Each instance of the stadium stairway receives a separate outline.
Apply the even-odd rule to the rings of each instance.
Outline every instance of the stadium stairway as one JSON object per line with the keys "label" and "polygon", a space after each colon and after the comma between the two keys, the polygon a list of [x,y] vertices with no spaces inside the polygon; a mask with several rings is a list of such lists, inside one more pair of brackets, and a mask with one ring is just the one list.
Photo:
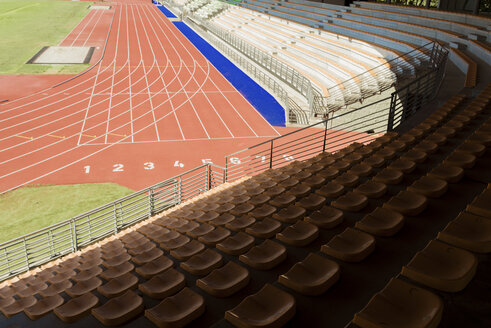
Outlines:
{"label": "stadium stairway", "polygon": [[197,327],[304,326],[307,322],[309,327],[372,327],[383,321],[398,327],[403,322],[412,326],[473,327],[490,326],[489,305],[491,234],[491,170],[491,84],[477,96],[455,95],[416,126],[404,133],[390,132],[365,144],[354,143],[335,153],[324,153],[221,186],[77,252],[0,284],[0,323],[9,326],[34,324],[39,327],[122,325],[144,327]]}

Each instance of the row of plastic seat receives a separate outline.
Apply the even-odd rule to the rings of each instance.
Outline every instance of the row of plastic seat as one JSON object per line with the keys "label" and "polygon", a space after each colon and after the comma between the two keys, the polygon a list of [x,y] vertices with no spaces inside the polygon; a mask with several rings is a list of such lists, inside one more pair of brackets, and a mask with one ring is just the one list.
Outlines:
{"label": "row of plastic seat", "polygon": [[[491,249],[491,227],[490,216],[481,216],[467,212],[462,212],[439,233],[436,240],[431,240],[423,250],[415,254],[408,264],[402,267],[401,275],[419,284],[444,292],[458,292],[465,288],[473,278],[478,264],[477,258],[470,251],[481,253],[489,253]],[[393,278],[382,291],[374,295],[367,305],[353,317],[353,323],[361,327],[375,327],[381,322],[388,326],[435,327],[440,323],[443,310],[443,303],[441,298],[431,291],[419,287],[398,278]],[[459,170],[448,175],[447,167],[440,166],[431,171],[438,176],[447,177],[447,182],[456,184],[462,177],[462,172],[466,165],[462,162]],[[488,87],[483,93],[486,97],[477,97],[464,111],[471,113],[480,112],[489,108],[489,100]],[[482,143],[473,142],[470,147],[466,142],[473,139],[474,134],[455,149],[459,152],[482,155]],[[467,209],[471,208],[474,202],[489,205],[489,186],[469,204]],[[485,122],[477,131],[486,131],[489,123]],[[441,192],[437,192],[431,196],[439,197]],[[479,141],[485,137],[481,135]]]}
{"label": "row of plastic seat", "polygon": [[[415,215],[422,210],[417,204],[422,198],[426,204],[433,197],[442,197],[450,183],[458,182],[468,164],[464,161],[449,162],[449,156],[426,174],[420,168],[414,181],[406,187],[405,176],[460,130],[479,119],[478,114],[489,108],[489,96],[477,98],[463,110],[455,112],[463,98],[457,95],[407,135],[388,133],[365,145],[355,143],[334,154],[321,154],[303,162],[295,162],[281,168],[267,171],[237,185],[135,226],[127,231],[25,276],[0,289],[0,308],[7,317],[22,312],[35,319],[52,311],[64,321],[75,321],[90,313],[106,325],[123,323],[143,314],[158,326],[187,324],[204,313],[204,298],[197,292],[202,291],[214,297],[229,297],[247,286],[257,270],[273,270],[286,260],[290,249],[307,247],[320,237],[321,229],[332,229],[342,222],[346,211],[356,211],[356,207],[336,208],[341,199],[361,195],[366,202],[382,198],[382,204],[328,241],[322,240],[323,245],[317,253],[310,253],[274,279],[282,288],[267,284],[257,294],[251,295],[225,314],[226,319],[239,326],[258,319],[268,327],[288,322],[295,313],[295,293],[306,295],[321,295],[341,278],[340,272],[344,263],[364,260],[375,249],[375,236],[392,236],[402,228],[405,215]],[[472,155],[474,163],[489,145],[489,125],[487,121],[451,153]],[[489,247],[485,223],[480,231],[481,240],[477,242],[469,236],[476,228],[472,222],[481,222],[483,218],[459,218],[455,223],[468,228],[467,233],[449,238],[478,249]],[[488,203],[489,192],[485,192],[469,205],[469,212],[489,213]],[[161,303],[145,310],[145,297],[158,299]],[[383,187],[391,185],[401,192],[392,198]],[[450,227],[446,235],[455,235],[456,227]],[[72,298],[64,304],[63,292]],[[185,286],[188,280],[195,281],[196,286]],[[284,292],[282,285],[293,292]],[[419,268],[413,263],[407,267]]]}

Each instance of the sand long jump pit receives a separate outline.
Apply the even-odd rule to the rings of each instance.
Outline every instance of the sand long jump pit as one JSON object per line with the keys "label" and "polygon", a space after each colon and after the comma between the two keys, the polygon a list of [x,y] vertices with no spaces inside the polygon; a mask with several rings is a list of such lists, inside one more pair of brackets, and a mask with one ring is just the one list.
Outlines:
{"label": "sand long jump pit", "polygon": [[31,64],[88,64],[90,61],[94,51],[95,47],[84,47],[62,46],[49,46],[43,48],[33,57],[26,63]]}

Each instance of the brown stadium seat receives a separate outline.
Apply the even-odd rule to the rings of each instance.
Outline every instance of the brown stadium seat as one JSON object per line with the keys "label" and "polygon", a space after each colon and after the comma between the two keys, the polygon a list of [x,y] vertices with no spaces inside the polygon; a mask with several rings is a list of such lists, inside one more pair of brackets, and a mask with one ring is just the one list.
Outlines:
{"label": "brown stadium seat", "polygon": [[91,309],[96,306],[99,302],[98,298],[89,292],[82,295],[78,297],[70,299],[69,301],[53,310],[56,316],[57,316],[63,321],[67,323],[71,323],[75,322],[79,320],[83,317],[90,313]]}
{"label": "brown stadium seat", "polygon": [[339,184],[343,185],[345,187],[352,187],[356,186],[359,182],[360,178],[357,175],[347,172],[343,174],[334,179],[333,182]]}
{"label": "brown stadium seat", "polygon": [[248,202],[248,203],[255,206],[259,206],[264,204],[270,201],[271,199],[271,197],[267,195],[263,194],[262,194],[252,197]]}
{"label": "brown stadium seat", "polygon": [[425,141],[428,141],[436,144],[439,146],[440,146],[444,145],[447,141],[448,138],[445,136],[434,133],[429,135],[425,138]]}
{"label": "brown stadium seat", "polygon": [[179,234],[178,232],[173,230],[166,229],[163,231],[157,232],[150,235],[147,237],[149,238],[153,241],[159,244],[167,241],[171,239],[175,238],[180,235]]}
{"label": "brown stadium seat", "polygon": [[[176,228],[175,230],[183,234],[193,230],[199,227],[200,225],[198,222],[194,221],[188,221],[187,223],[181,226]],[[198,219],[197,217],[196,219]],[[204,213],[203,214],[204,216]]]}
{"label": "brown stadium seat", "polygon": [[334,198],[341,196],[345,191],[345,187],[341,184],[334,181],[331,181],[315,191],[316,193],[321,195],[325,197]]}
{"label": "brown stadium seat", "polygon": [[440,322],[443,309],[443,304],[441,299],[433,293],[427,290],[415,286],[399,279],[393,278],[382,291],[376,294],[364,308],[354,316],[353,323],[363,328],[381,327],[382,323],[386,327],[402,327],[415,328],[419,327],[434,328],[438,326]]}
{"label": "brown stadium seat", "polygon": [[167,251],[171,251],[171,250],[175,249],[184,245],[190,241],[190,238],[184,235],[181,235],[181,234],[175,238],[172,239],[162,243],[160,245],[161,248]]}
{"label": "brown stadium seat", "polygon": [[274,197],[279,195],[286,191],[286,188],[283,187],[279,185],[276,185],[272,187],[265,190],[264,194],[268,195],[269,197],[274,198]]}
{"label": "brown stadium seat", "polygon": [[45,289],[39,292],[39,295],[46,297],[53,296],[59,294],[63,292],[68,288],[72,287],[73,283],[69,280],[65,280],[54,284],[52,284]]}
{"label": "brown stadium seat", "polygon": [[452,166],[447,164],[440,164],[432,170],[427,174],[430,177],[441,179],[446,181],[449,183],[456,183],[460,181],[463,177],[464,175],[464,169],[460,167],[456,166]]}
{"label": "brown stadium seat", "polygon": [[368,198],[379,198],[383,196],[387,191],[387,185],[381,182],[374,181],[372,180],[368,180],[368,181],[358,186],[355,190],[353,191],[364,195]]}
{"label": "brown stadium seat", "polygon": [[222,255],[210,249],[206,249],[206,250],[189,258],[186,262],[182,262],[180,265],[181,268],[190,273],[194,275],[205,275],[209,273],[213,270],[223,265]]}
{"label": "brown stadium seat", "polygon": [[102,283],[102,282],[99,278],[95,277],[92,278],[84,281],[82,281],[77,283],[70,288],[66,289],[65,292],[72,297],[77,297],[94,290],[99,287]]}
{"label": "brown stadium seat", "polygon": [[348,173],[361,177],[370,175],[373,170],[373,167],[365,163],[361,163],[354,165],[348,172]]}
{"label": "brown stadium seat", "polygon": [[404,215],[413,216],[417,215],[424,211],[426,208],[428,201],[426,197],[417,193],[409,191],[400,191],[397,195],[392,197],[390,200],[383,204],[383,207],[396,211]]}
{"label": "brown stadium seat", "polygon": [[254,244],[254,237],[251,236],[243,232],[238,232],[238,233],[225,239],[221,242],[216,245],[216,248],[225,253],[231,255],[239,255],[244,253],[248,251]]}
{"label": "brown stadium seat", "polygon": [[362,163],[376,168],[381,167],[385,164],[386,160],[382,157],[377,155],[371,155],[371,156],[365,159]]}
{"label": "brown stadium seat", "polygon": [[133,262],[138,265],[143,265],[153,260],[158,258],[163,255],[163,251],[161,249],[157,248],[153,248],[149,250],[132,257],[132,262]]}
{"label": "brown stadium seat", "polygon": [[250,278],[249,271],[245,268],[231,261],[230,261],[222,267],[215,269],[205,277],[197,280],[196,285],[207,293],[216,297],[229,297],[248,285]]}
{"label": "brown stadium seat", "polygon": [[491,218],[491,189],[488,187],[485,191],[476,197],[475,198],[471,203],[467,205],[467,211],[468,211],[474,214],[488,218],[488,219]]}
{"label": "brown stadium seat", "polygon": [[226,229],[222,227],[219,227],[198,238],[199,241],[209,246],[213,246],[217,243],[221,242],[231,234],[230,230]]}
{"label": "brown stadium seat", "polygon": [[222,204],[217,208],[213,211],[220,215],[224,213],[229,211],[235,207],[235,205],[229,203],[226,203]]}
{"label": "brown stadium seat", "polygon": [[165,256],[163,255],[151,261],[146,263],[135,270],[137,274],[141,276],[146,279],[149,279],[155,275],[160,273],[172,267],[174,262]]}
{"label": "brown stadium seat", "polygon": [[171,251],[170,254],[173,257],[179,260],[186,260],[190,258],[192,256],[199,253],[205,249],[205,245],[198,241],[193,239],[188,243],[182,246]]}
{"label": "brown stadium seat", "polygon": [[480,157],[484,154],[486,150],[485,146],[477,142],[470,141],[466,141],[455,150],[457,151],[471,154],[475,156]]}
{"label": "brown stadium seat", "polygon": [[326,178],[325,178],[320,175],[314,175],[304,180],[303,183],[313,188],[317,188],[321,186],[326,182]]}
{"label": "brown stadium seat", "polygon": [[398,140],[393,140],[385,146],[388,149],[390,149],[396,152],[400,152],[404,151],[407,147],[407,145],[405,142]]}
{"label": "brown stadium seat", "polygon": [[303,221],[297,221],[296,223],[286,227],[284,230],[276,234],[276,238],[286,244],[296,246],[305,246],[311,243],[318,237],[319,233],[319,229],[316,225]]}
{"label": "brown stadium seat", "polygon": [[14,303],[17,300],[12,296],[3,296],[1,297],[0,298],[0,309],[8,306]]}
{"label": "brown stadium seat", "polygon": [[340,171],[337,169],[329,167],[328,167],[316,173],[316,175],[320,176],[326,179],[331,180],[335,178],[335,177],[339,175]]}
{"label": "brown stadium seat", "polygon": [[158,234],[156,234],[150,237],[153,241],[160,244],[166,242],[179,236],[180,235],[177,231],[171,230],[170,230],[166,232],[162,232]]}
{"label": "brown stadium seat", "polygon": [[185,288],[174,296],[168,297],[156,306],[152,308],[145,310],[145,316],[151,321],[159,327],[183,327],[199,317],[205,312],[205,303],[203,297],[188,288]]}
{"label": "brown stadium seat", "polygon": [[317,194],[313,193],[311,193],[311,194],[301,199],[294,204],[297,206],[303,208],[307,210],[316,210],[322,207],[326,201],[326,198]]}
{"label": "brown stadium seat", "polygon": [[476,156],[475,156],[471,154],[460,152],[455,152],[455,151],[449,155],[443,162],[443,163],[448,165],[460,167],[465,169],[466,168],[473,168],[476,162]]}
{"label": "brown stadium seat", "polygon": [[280,327],[284,325],[295,315],[296,309],[296,303],[294,297],[287,293],[270,284],[266,284],[260,291],[247,297],[239,304],[234,308],[225,313],[225,319],[237,327]]}
{"label": "brown stadium seat", "polygon": [[109,280],[116,277],[120,276],[128,272],[129,272],[133,271],[134,267],[134,266],[131,262],[127,261],[116,266],[110,267],[106,270],[103,271],[99,276],[105,279],[105,280]]}
{"label": "brown stadium seat", "polygon": [[290,205],[289,207],[283,208],[278,212],[274,214],[273,213],[273,218],[280,221],[288,223],[292,223],[296,221],[301,219],[306,212],[305,208],[298,206],[294,205]]}
{"label": "brown stadium seat", "polygon": [[272,237],[281,230],[281,223],[273,219],[265,218],[265,219],[257,221],[252,225],[246,228],[246,233],[256,237],[267,239]]}
{"label": "brown stadium seat", "polygon": [[[218,206],[213,211],[211,210],[207,211],[197,219],[200,222],[205,223],[213,220],[219,216],[221,214],[215,211],[216,210],[221,210],[225,208],[224,206],[220,207],[220,205],[216,204],[212,204]],[[230,206],[227,208],[231,208],[230,209],[234,207],[231,203]],[[195,228],[199,231],[199,227]],[[206,227],[202,228],[205,229],[206,229]]]}
{"label": "brown stadium seat", "polygon": [[354,212],[360,211],[365,208],[368,204],[368,198],[364,195],[360,193],[354,192],[350,192],[342,196],[331,202],[331,206],[339,209]]}
{"label": "brown stadium seat", "polygon": [[241,231],[251,225],[256,221],[253,217],[246,215],[238,217],[237,217],[232,221],[226,224],[225,227],[233,231]]}
{"label": "brown stadium seat", "polygon": [[387,168],[385,168],[373,177],[373,181],[380,182],[386,184],[392,185],[401,183],[403,179],[404,175],[401,171],[393,169]]}
{"label": "brown stadium seat", "polygon": [[344,216],[342,211],[327,205],[324,205],[320,210],[313,212],[307,217],[303,218],[306,222],[314,224],[321,228],[328,229],[332,228],[338,225],[343,222]]}
{"label": "brown stadium seat", "polygon": [[340,268],[337,263],[322,256],[310,253],[304,260],[295,264],[289,271],[284,274],[279,276],[278,282],[287,287],[299,293],[306,295],[315,296],[320,295],[327,291],[331,286],[339,280],[340,274]]}
{"label": "brown stadium seat", "polygon": [[411,173],[416,167],[416,163],[410,160],[398,159],[394,161],[388,166],[389,169],[399,171],[405,174]]}
{"label": "brown stadium seat", "polygon": [[436,241],[432,240],[423,250],[417,253],[407,265],[403,267],[401,274],[417,282],[432,288],[448,292],[457,292],[465,288],[470,281],[474,276],[477,266],[477,258],[470,252]]}
{"label": "brown stadium seat", "polygon": [[256,219],[263,219],[271,215],[276,212],[277,208],[268,204],[264,204],[260,206],[255,208],[255,209],[248,213],[248,214]]}
{"label": "brown stadium seat", "polygon": [[377,236],[382,236],[389,237],[394,235],[403,227],[404,223],[404,216],[398,212],[385,208],[381,207],[377,207],[375,210],[363,217],[363,219],[355,223],[355,227],[358,229]]}
{"label": "brown stadium seat", "polygon": [[145,242],[141,244],[134,247],[127,246],[128,250],[128,253],[133,256],[136,256],[149,251],[156,248],[156,246],[153,242],[149,241],[145,241]]}
{"label": "brown stadium seat", "polygon": [[[127,255],[127,250],[122,246],[118,246],[118,248],[102,251],[101,256],[102,259],[105,260],[109,259],[113,257],[118,256]],[[104,260],[103,263],[101,264],[104,264]]]}
{"label": "brown stadium seat", "polygon": [[113,298],[121,295],[127,291],[127,290],[136,288],[138,284],[138,278],[131,273],[127,273],[123,275],[110,280],[105,284],[98,287],[97,290],[98,292],[108,298]]}
{"label": "brown stadium seat", "polygon": [[262,244],[252,247],[247,253],[240,255],[239,260],[256,269],[261,270],[268,270],[273,268],[285,260],[287,256],[287,252],[285,247],[277,243],[270,240],[271,239],[266,239]]}
{"label": "brown stadium seat", "polygon": [[120,325],[138,316],[144,309],[143,299],[131,290],[122,295],[111,299],[101,306],[91,310],[92,315],[105,325],[111,326]]}
{"label": "brown stadium seat", "polygon": [[74,270],[70,269],[66,270],[60,270],[56,271],[56,275],[54,275],[48,278],[48,281],[51,283],[55,283],[69,279],[77,274],[76,273]]}
{"label": "brown stadium seat", "polygon": [[26,308],[33,306],[37,301],[35,297],[31,295],[31,296],[24,297],[20,297],[14,300],[14,302],[10,303],[10,304],[0,308],[0,310],[6,318],[9,318],[20,312],[21,312]]}
{"label": "brown stadium seat", "polygon": [[[206,234],[215,229],[216,228],[212,225],[207,224],[203,224],[198,227],[188,232],[187,231],[187,235],[193,238],[197,238],[201,236]],[[218,216],[219,215],[215,216],[218,217]]]}
{"label": "brown stadium seat", "polygon": [[186,282],[183,274],[171,268],[155,276],[146,282],[139,284],[138,289],[146,295],[152,298],[159,299],[163,299],[169,296],[174,294],[185,286]]}
{"label": "brown stadium seat", "polygon": [[64,299],[59,295],[54,295],[39,299],[35,304],[31,306],[24,309],[24,313],[32,320],[37,320],[51,311],[64,303]]}
{"label": "brown stadium seat", "polygon": [[422,176],[406,189],[409,191],[412,191],[423,195],[427,197],[437,198],[443,195],[448,189],[448,183],[444,180],[426,176]]}
{"label": "brown stadium seat", "polygon": [[424,152],[428,154],[431,154],[437,151],[438,149],[438,145],[435,143],[430,141],[424,140],[414,146],[413,149]]}
{"label": "brown stadium seat", "polygon": [[301,182],[300,181],[296,179],[292,178],[289,178],[285,180],[278,184],[287,189],[288,189],[297,185]]}
{"label": "brown stadium seat", "polygon": [[335,170],[337,170],[341,173],[346,171],[351,167],[351,163],[347,161],[341,159],[339,160],[338,160],[329,167]]}
{"label": "brown stadium seat", "polygon": [[305,170],[303,170],[291,176],[294,178],[298,180],[303,182],[305,180],[311,177],[312,175],[312,173]]}
{"label": "brown stadium seat", "polygon": [[98,266],[92,266],[94,267],[84,270],[81,271],[71,278],[73,281],[77,282],[87,280],[97,276],[102,272],[102,269]]}
{"label": "brown stadium seat", "polygon": [[95,258],[92,258],[82,259],[77,267],[78,270],[87,270],[94,267],[94,266],[98,266],[102,264],[102,259],[99,257]]}
{"label": "brown stadium seat", "polygon": [[466,212],[462,212],[453,220],[440,232],[438,234],[438,239],[452,245],[478,253],[491,253],[491,221],[487,218],[476,215]]}
{"label": "brown stadium seat", "polygon": [[287,206],[291,205],[296,201],[296,197],[294,195],[287,193],[285,193],[275,197],[269,201],[270,204],[279,208],[287,207]]}
{"label": "brown stadium seat", "polygon": [[312,189],[308,185],[301,183],[289,189],[288,188],[287,193],[294,195],[298,199],[302,197],[306,196],[311,193]]}
{"label": "brown stadium seat", "polygon": [[246,214],[254,209],[254,205],[247,203],[243,203],[241,204],[236,206],[229,212],[234,215],[239,216]]}
{"label": "brown stadium seat", "polygon": [[396,152],[393,150],[385,147],[375,152],[375,156],[379,156],[385,159],[386,160],[392,159],[396,156]]}
{"label": "brown stadium seat", "polygon": [[411,149],[403,154],[399,159],[412,161],[416,163],[421,163],[425,162],[428,156],[427,153],[424,152],[419,150]]}
{"label": "brown stadium seat", "polygon": [[33,284],[31,284],[25,288],[22,289],[17,292],[17,296],[18,295],[21,297],[26,297],[37,294],[37,293],[48,288],[48,286],[46,283],[42,282],[36,282]]}
{"label": "brown stadium seat", "polygon": [[131,256],[127,253],[126,252],[116,256],[111,256],[104,260],[102,264],[107,268],[111,267],[116,266],[131,259]]}
{"label": "brown stadium seat", "polygon": [[321,247],[322,252],[341,260],[348,262],[360,262],[373,252],[375,248],[375,238],[369,234],[348,227],[341,233],[335,236],[326,244]]}

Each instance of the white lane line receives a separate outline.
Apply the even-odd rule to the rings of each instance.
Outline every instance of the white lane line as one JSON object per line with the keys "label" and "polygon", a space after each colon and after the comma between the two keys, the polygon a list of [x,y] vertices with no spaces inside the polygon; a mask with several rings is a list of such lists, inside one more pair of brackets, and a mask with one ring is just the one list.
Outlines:
{"label": "white lane line", "polygon": [[96,23],[92,25],[92,28],[89,34],[86,38],[83,44],[83,46],[86,46],[88,41],[90,40],[91,36],[95,29],[95,28],[99,23],[105,11],[103,10],[97,10],[101,12],[99,15],[99,16]]}
{"label": "white lane line", "polygon": [[[129,33],[128,14],[128,8],[126,8],[126,28],[127,46],[128,56],[127,60],[128,66],[128,71],[129,89],[130,115],[131,133],[131,137],[132,143],[134,140],[134,136],[133,138],[134,133],[133,126],[133,111],[132,98],[132,94],[131,85],[132,87],[131,78],[131,71],[130,66],[131,68],[130,51]],[[125,7],[127,6],[125,3]],[[136,72],[136,68],[134,71]],[[141,60],[140,63],[141,65]]]}
{"label": "white lane line", "polygon": [[[151,109],[154,125],[157,140],[160,140],[159,134],[156,122],[155,121],[155,116],[154,107],[151,95],[150,94],[150,89],[147,76],[148,74],[145,67],[146,67],[145,63],[144,62],[143,68],[146,84],[146,88]],[[141,60],[143,61],[143,56],[140,42],[138,26],[139,25],[135,24],[135,28]],[[143,22],[137,6],[138,16],[143,27],[145,33],[146,39],[145,41],[148,41],[148,36],[143,24]],[[153,61],[152,66],[149,71],[149,72],[153,70],[153,66],[157,64],[156,58],[152,48],[150,47],[153,57]],[[134,17],[135,17],[134,10],[132,6],[132,12]]]}

